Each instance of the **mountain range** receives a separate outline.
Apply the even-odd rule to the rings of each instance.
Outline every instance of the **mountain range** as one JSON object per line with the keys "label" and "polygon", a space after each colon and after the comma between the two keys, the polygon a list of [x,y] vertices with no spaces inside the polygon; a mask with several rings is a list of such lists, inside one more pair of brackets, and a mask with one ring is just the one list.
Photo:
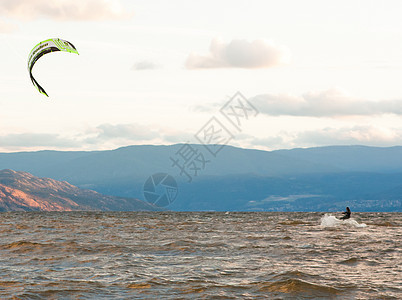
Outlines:
{"label": "mountain range", "polygon": [[9,169],[28,172],[36,176],[52,178],[56,180],[66,181],[80,188],[93,190],[99,193],[121,197],[144,199],[144,184],[151,175],[163,172],[171,175],[177,180],[179,192],[177,199],[166,209],[177,210],[209,210],[234,211],[238,210],[335,211],[339,211],[349,206],[356,211],[401,211],[402,179],[402,147],[335,146],[271,151],[266,151],[223,146],[218,153],[211,151],[211,145],[176,144],[168,146],[131,146],[105,151],[49,151],[6,153],[0,153],[0,169]]}
{"label": "mountain range", "polygon": [[18,172],[8,169],[0,170],[0,211],[97,211],[104,211],[115,210],[119,211],[126,210],[134,211],[141,210],[157,210],[158,208],[146,202],[136,199],[132,199],[103,195],[94,191],[81,189],[66,182],[63,182],[48,178],[40,178],[26,172]]}

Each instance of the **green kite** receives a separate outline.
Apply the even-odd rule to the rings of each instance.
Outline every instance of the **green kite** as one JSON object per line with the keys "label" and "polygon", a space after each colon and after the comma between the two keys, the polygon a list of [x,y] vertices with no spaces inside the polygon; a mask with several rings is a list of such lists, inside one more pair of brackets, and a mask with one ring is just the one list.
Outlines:
{"label": "green kite", "polygon": [[29,55],[28,64],[28,69],[31,80],[33,84],[38,90],[41,93],[49,97],[45,90],[41,87],[35,79],[32,74],[32,70],[34,65],[39,58],[48,53],[58,51],[62,51],[79,54],[78,52],[73,44],[65,40],[57,38],[48,39],[37,44],[31,51]]}

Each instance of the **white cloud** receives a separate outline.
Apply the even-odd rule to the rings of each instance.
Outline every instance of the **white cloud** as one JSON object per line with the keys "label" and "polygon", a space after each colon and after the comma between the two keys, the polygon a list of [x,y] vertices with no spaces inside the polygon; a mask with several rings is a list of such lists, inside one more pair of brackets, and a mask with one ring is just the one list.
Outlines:
{"label": "white cloud", "polygon": [[246,40],[236,39],[228,43],[216,38],[212,40],[209,53],[204,55],[193,53],[190,54],[185,64],[186,68],[191,69],[225,68],[267,68],[289,63],[290,61],[290,52],[286,47],[277,45],[272,42],[260,39],[256,40],[250,42]]}
{"label": "white cloud", "polygon": [[109,124],[102,124],[94,128],[91,128],[78,135],[67,136],[53,133],[16,133],[0,136],[0,151],[19,150],[50,149],[68,149],[81,150],[89,148],[104,148],[109,146],[114,147],[118,147],[122,145],[135,144],[139,141],[152,141],[160,136],[159,133],[144,126],[136,124],[119,124],[115,125]]}
{"label": "white cloud", "polygon": [[[193,133],[177,131],[168,128],[156,129],[137,124],[103,124],[88,130],[84,133],[79,135],[65,136],[59,134],[45,133],[29,133],[11,134],[0,136],[0,151],[21,151],[50,149],[59,150],[88,150],[111,149],[127,145],[146,144],[164,144],[194,142],[194,137]],[[292,131],[282,131],[276,134],[262,138],[258,138],[252,135],[243,133],[237,134],[230,144],[241,147],[271,150],[278,149],[286,149],[298,147],[310,147],[334,145],[356,145],[379,146],[389,146],[402,145],[402,128],[390,128],[368,125],[356,125],[337,128],[333,127],[296,132]]]}
{"label": "white cloud", "polygon": [[70,138],[62,137],[58,134],[38,133],[21,133],[17,134],[11,134],[0,136],[0,144],[2,149],[6,148],[10,150],[15,149],[20,149],[29,148],[40,147],[49,148],[47,147],[56,148],[66,148],[77,147],[80,145],[79,141]]}
{"label": "white cloud", "polygon": [[298,134],[294,141],[295,144],[314,145],[356,145],[389,146],[399,145],[402,144],[402,129],[394,129],[377,127],[366,125],[364,126],[358,126],[338,128],[325,128],[321,130],[307,131]]}
{"label": "white cloud", "polygon": [[154,130],[150,129],[149,127],[137,124],[118,124],[114,125],[110,124],[101,124],[95,129],[96,134],[95,139],[98,143],[101,140],[112,140],[121,139],[134,141],[139,140],[151,140],[154,138],[159,137],[159,133]]}
{"label": "white cloud", "polygon": [[278,134],[264,138],[255,138],[247,140],[248,147],[255,147],[273,150],[274,149],[287,149],[299,147],[312,147],[334,145],[355,145],[378,146],[389,146],[402,145],[402,128],[387,128],[368,125],[357,125],[355,126],[347,126],[338,128],[332,127],[298,132],[282,131]]}
{"label": "white cloud", "polygon": [[193,135],[186,132],[180,131],[165,127],[164,128],[149,126],[145,126],[138,124],[102,124],[92,130],[92,135],[84,140],[84,143],[95,144],[100,144],[103,142],[109,142],[113,141],[117,144],[135,144],[139,142],[146,142],[151,143],[156,141],[170,143],[181,143],[189,141],[193,138]]}
{"label": "white cloud", "polygon": [[31,20],[30,19],[48,18],[54,20],[63,21],[80,20],[78,21],[89,20],[109,20],[126,18],[132,16],[132,12],[125,12],[119,0],[82,0],[78,1],[64,0],[54,0],[50,1],[46,0],[0,0],[0,15],[4,15],[8,17]]}
{"label": "white cloud", "polygon": [[150,70],[162,68],[161,67],[160,65],[150,61],[143,60],[143,61],[136,62],[131,69],[137,71],[146,70]]}
{"label": "white cloud", "polygon": [[359,115],[364,116],[384,114],[391,114],[402,115],[402,100],[365,101],[361,99],[354,98],[343,91],[338,89],[331,89],[318,92],[309,92],[299,96],[287,94],[269,94],[259,95],[251,99],[251,101],[261,113],[273,116],[287,115],[294,116],[326,117],[347,116]]}
{"label": "white cloud", "polygon": [[0,136],[0,151],[15,151],[53,149],[75,150],[100,149],[110,149],[128,145],[144,144],[181,143],[189,141],[193,135],[168,128],[162,128],[142,125],[133,123],[131,124],[110,124],[106,123],[95,127],[88,128],[85,132],[74,135],[64,135],[52,133],[13,133]]}

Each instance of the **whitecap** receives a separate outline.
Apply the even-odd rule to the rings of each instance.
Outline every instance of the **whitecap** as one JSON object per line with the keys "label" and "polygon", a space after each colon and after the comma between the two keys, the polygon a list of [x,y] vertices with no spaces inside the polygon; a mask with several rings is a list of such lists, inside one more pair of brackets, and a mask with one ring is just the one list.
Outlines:
{"label": "whitecap", "polygon": [[345,220],[341,220],[331,215],[326,214],[321,218],[321,222],[320,226],[325,228],[326,227],[335,227],[345,225],[354,226],[352,227],[362,228],[368,226],[364,223],[359,223],[355,220],[353,218]]}

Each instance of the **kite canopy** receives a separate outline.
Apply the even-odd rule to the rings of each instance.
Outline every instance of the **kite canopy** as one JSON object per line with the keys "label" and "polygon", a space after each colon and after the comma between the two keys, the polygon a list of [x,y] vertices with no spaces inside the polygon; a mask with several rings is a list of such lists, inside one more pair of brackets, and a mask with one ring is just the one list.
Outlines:
{"label": "kite canopy", "polygon": [[48,53],[58,51],[62,51],[79,54],[78,52],[73,44],[65,40],[57,38],[52,38],[54,39],[49,39],[41,42],[34,47],[31,51],[29,55],[28,62],[28,69],[31,80],[33,84],[38,90],[41,93],[47,96],[49,95],[46,92],[38,83],[35,79],[32,74],[32,70],[34,65],[39,58]]}

